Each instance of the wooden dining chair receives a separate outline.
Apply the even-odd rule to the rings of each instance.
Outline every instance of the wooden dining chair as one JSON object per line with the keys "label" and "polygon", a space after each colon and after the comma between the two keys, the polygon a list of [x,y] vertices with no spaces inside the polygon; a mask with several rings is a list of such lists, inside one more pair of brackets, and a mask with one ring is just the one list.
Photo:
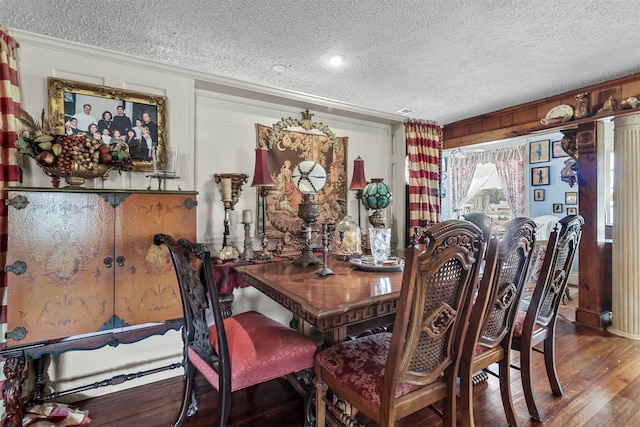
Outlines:
{"label": "wooden dining chair", "polygon": [[[156,234],[153,241],[157,245],[165,245],[169,250],[178,279],[184,314],[184,326],[183,330],[184,352],[185,386],[182,406],[174,427],[181,426],[187,416],[193,416],[198,408],[194,390],[194,378],[197,370],[218,392],[219,408],[219,420],[207,425],[227,426],[231,406],[231,392],[253,385],[306,370],[307,387],[295,387],[305,394],[306,423],[310,425],[311,369],[317,346],[314,340],[255,311],[245,312],[223,319],[212,271],[210,254],[204,245],[191,242],[185,239],[175,240],[170,235]],[[195,260],[200,259],[205,285],[201,281],[194,265]],[[205,312],[210,306],[215,324],[208,325]]]}
{"label": "wooden dining chair", "polygon": [[470,318],[470,323],[482,325],[473,332],[467,334],[463,347],[459,371],[460,381],[460,395],[463,426],[474,426],[473,407],[473,373],[486,369],[493,364],[498,363],[501,396],[506,417],[511,426],[519,425],[513,404],[510,386],[510,350],[515,318],[530,262],[535,239],[536,223],[529,218],[517,217],[502,225],[506,233],[500,238],[493,236],[485,257],[485,267],[478,293]]}
{"label": "wooden dining chair", "polygon": [[357,419],[359,412],[385,427],[393,426],[395,421],[441,400],[445,427],[455,425],[456,413],[455,390],[460,347],[467,329],[473,287],[477,278],[480,254],[483,250],[484,240],[481,230],[470,222],[459,220],[449,220],[429,227],[425,232],[427,246],[423,252],[411,247],[405,250],[405,267],[399,301],[392,332],[374,334],[337,344],[318,353],[315,358],[316,412],[318,427],[326,426],[327,415],[346,426],[360,425]]}
{"label": "wooden dining chair", "polygon": [[[537,420],[541,420],[540,412],[533,390],[531,365],[533,351],[543,352],[547,377],[553,394],[557,396],[562,396],[563,392],[557,373],[555,362],[555,329],[559,307],[567,286],[568,279],[580,241],[584,220],[581,215],[563,217],[558,221],[557,226],[548,239],[542,267],[528,307],[527,311],[519,310],[516,316],[512,349],[520,351],[520,366],[522,383],[525,399],[530,416]],[[543,351],[534,347],[543,342]]]}

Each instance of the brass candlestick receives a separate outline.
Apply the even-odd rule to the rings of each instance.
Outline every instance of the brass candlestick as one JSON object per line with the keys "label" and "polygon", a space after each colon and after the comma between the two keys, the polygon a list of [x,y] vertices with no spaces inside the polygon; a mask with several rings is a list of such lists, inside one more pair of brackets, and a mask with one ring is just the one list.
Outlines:
{"label": "brass candlestick", "polygon": [[318,219],[320,215],[320,204],[314,201],[315,194],[307,193],[302,193],[303,201],[298,207],[298,215],[304,222],[304,226],[302,230],[303,242],[304,247],[301,256],[294,261],[294,264],[305,267],[323,262],[313,254],[313,247],[314,239],[312,239],[312,226]]}
{"label": "brass candlestick", "polygon": [[242,185],[248,181],[248,174],[236,173],[227,173],[223,174],[214,174],[215,183],[220,185],[221,197],[224,207],[224,222],[223,245],[217,257],[222,260],[237,259],[239,255],[236,249],[229,245],[228,239],[230,234],[230,226],[229,211],[234,209],[242,190]]}
{"label": "brass candlestick", "polygon": [[261,199],[262,221],[262,226],[261,243],[262,249],[261,253],[257,255],[257,258],[261,260],[272,260],[272,253],[268,250],[269,240],[266,234],[266,198],[272,187],[264,186],[259,186],[258,189],[258,194]]}

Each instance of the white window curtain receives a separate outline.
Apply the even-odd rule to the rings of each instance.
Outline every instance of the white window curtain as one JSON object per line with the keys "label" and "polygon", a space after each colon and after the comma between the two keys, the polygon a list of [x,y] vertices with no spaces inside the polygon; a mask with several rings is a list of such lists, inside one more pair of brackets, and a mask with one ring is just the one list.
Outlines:
{"label": "white window curtain", "polygon": [[507,147],[481,152],[466,153],[462,151],[450,156],[451,172],[451,185],[453,217],[460,217],[463,213],[463,206],[480,190],[487,184],[496,171],[500,180],[501,185],[508,203],[514,215],[521,216],[525,214],[526,207],[525,200],[525,189],[526,185],[524,168],[525,150],[525,144],[516,146]]}

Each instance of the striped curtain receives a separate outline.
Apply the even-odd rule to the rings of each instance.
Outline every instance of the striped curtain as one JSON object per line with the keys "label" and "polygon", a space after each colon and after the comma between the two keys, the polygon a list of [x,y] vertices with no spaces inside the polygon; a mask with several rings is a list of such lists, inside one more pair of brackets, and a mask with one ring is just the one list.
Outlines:
{"label": "striped curtain", "polygon": [[[18,122],[16,118],[20,101],[17,64],[17,44],[10,30],[4,26],[0,26],[0,157],[0,189],[18,183],[21,179],[20,170],[17,165],[15,142],[17,138]],[[6,262],[7,236],[7,209],[4,203],[0,203],[0,265],[4,266]],[[0,291],[2,302],[0,317],[0,347],[4,348],[6,344],[4,337],[6,332],[6,303],[7,299],[6,292],[7,277],[3,270]],[[4,376],[0,368],[0,381],[4,382]],[[2,192],[2,200],[6,199],[6,192]]]}
{"label": "striped curtain", "polygon": [[440,222],[441,207],[440,202],[441,176],[442,142],[442,130],[440,125],[435,122],[413,119],[408,119],[404,122],[408,159],[409,211],[409,228]]}

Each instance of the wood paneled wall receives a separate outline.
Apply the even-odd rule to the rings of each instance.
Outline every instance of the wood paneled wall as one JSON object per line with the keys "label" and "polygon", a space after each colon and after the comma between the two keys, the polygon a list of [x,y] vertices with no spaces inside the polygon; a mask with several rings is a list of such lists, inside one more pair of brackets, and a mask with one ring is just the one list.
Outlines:
{"label": "wood paneled wall", "polygon": [[610,324],[611,306],[611,244],[604,239],[603,202],[601,188],[603,177],[598,175],[598,138],[597,123],[614,115],[636,113],[640,112],[640,108],[636,109],[604,113],[565,123],[556,127],[543,126],[540,121],[552,107],[563,104],[576,105],[575,96],[580,93],[589,92],[592,113],[598,111],[611,95],[616,102],[634,95],[640,97],[640,73],[639,73],[527,103],[445,125],[443,146],[446,150],[481,143],[544,132],[549,132],[570,128],[575,132],[579,155],[578,162],[579,212],[585,219],[585,223],[579,251],[579,305],[576,311],[576,322],[602,329]]}
{"label": "wood paneled wall", "polygon": [[[528,103],[485,114],[445,125],[443,130],[444,142],[444,149],[450,149],[480,143],[521,136],[536,132],[551,129],[539,123],[550,109],[558,105],[565,104],[575,106],[575,95],[586,91],[590,92],[592,111],[597,111],[611,95],[617,100],[640,95],[640,73],[629,76],[579,89]],[[597,116],[565,123],[565,125],[575,125],[596,120],[608,116],[605,114],[599,117]]]}

